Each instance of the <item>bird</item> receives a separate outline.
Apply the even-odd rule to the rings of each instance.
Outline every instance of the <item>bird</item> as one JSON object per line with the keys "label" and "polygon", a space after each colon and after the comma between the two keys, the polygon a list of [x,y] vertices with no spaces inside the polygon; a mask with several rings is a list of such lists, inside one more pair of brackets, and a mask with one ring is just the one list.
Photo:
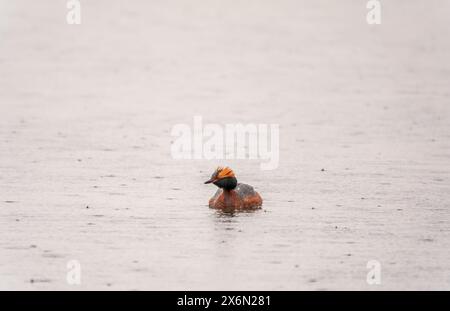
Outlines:
{"label": "bird", "polygon": [[252,210],[261,208],[263,202],[261,196],[256,192],[252,186],[242,183],[238,183],[233,170],[228,167],[221,167],[219,166],[205,183],[206,184],[212,183],[219,188],[214,195],[209,201],[209,207],[225,211],[246,210]]}

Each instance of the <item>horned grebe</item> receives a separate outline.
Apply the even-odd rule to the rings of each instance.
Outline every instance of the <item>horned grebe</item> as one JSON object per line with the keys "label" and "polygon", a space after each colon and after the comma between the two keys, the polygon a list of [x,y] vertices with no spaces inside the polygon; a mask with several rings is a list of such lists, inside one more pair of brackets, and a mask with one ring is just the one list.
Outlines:
{"label": "horned grebe", "polygon": [[261,196],[254,190],[252,186],[242,183],[238,183],[233,171],[227,167],[218,167],[209,180],[204,183],[206,184],[211,183],[215,184],[219,188],[213,197],[209,201],[209,207],[212,208],[224,210],[242,210],[257,209],[261,208],[262,202]]}

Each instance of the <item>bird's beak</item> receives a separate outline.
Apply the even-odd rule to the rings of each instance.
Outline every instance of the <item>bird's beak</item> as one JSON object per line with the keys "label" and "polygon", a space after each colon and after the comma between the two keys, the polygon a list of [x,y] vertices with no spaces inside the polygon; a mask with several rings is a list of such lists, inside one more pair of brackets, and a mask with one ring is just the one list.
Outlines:
{"label": "bird's beak", "polygon": [[210,179],[209,180],[204,182],[204,184],[207,184],[212,183],[216,180],[212,178]]}

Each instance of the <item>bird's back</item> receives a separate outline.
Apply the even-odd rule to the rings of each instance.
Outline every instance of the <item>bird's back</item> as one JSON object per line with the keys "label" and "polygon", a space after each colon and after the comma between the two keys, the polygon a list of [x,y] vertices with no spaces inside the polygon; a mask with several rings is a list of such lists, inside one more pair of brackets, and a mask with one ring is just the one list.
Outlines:
{"label": "bird's back", "polygon": [[253,187],[247,184],[239,183],[235,189],[236,192],[241,199],[242,201],[242,209],[260,208],[262,204],[262,199],[259,194],[255,191]]}

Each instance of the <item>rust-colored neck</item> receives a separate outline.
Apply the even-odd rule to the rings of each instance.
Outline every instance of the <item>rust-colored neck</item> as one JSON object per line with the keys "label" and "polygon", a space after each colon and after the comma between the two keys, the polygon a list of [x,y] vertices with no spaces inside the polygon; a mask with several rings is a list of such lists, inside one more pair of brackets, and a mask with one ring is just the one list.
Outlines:
{"label": "rust-colored neck", "polygon": [[232,198],[232,194],[231,192],[235,190],[223,189],[224,197],[224,203],[226,207],[228,207],[232,205],[233,205]]}

